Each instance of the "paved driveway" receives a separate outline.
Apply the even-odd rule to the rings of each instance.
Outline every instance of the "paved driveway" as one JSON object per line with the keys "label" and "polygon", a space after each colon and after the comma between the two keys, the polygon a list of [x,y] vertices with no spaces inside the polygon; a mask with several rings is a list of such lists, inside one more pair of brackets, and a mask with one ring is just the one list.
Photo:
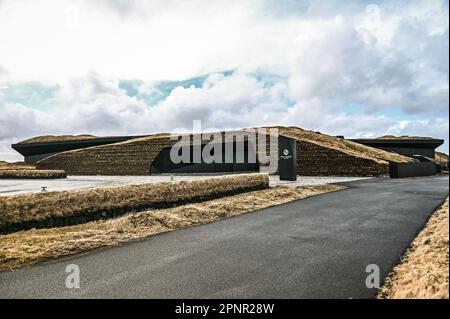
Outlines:
{"label": "paved driveway", "polygon": [[[83,255],[16,271],[0,273],[0,297],[94,297],[105,298],[126,297],[149,298],[368,298],[375,297],[376,289],[369,289],[365,287],[366,266],[373,263],[379,266],[382,279],[386,276],[434,211],[448,195],[448,177],[429,177],[396,180],[382,178],[348,183],[350,189],[306,199],[213,223],[164,234],[120,247],[100,250]],[[69,264],[78,264],[81,274],[81,288],[69,290],[65,286],[65,267]]]}

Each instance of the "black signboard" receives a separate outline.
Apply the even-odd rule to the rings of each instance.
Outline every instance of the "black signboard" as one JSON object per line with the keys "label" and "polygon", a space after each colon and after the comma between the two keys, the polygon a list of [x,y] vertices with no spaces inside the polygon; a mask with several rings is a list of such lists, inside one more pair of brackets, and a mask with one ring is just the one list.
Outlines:
{"label": "black signboard", "polygon": [[278,164],[280,180],[297,181],[296,166],[297,162],[296,145],[296,140],[283,136],[279,136],[278,144],[279,154]]}

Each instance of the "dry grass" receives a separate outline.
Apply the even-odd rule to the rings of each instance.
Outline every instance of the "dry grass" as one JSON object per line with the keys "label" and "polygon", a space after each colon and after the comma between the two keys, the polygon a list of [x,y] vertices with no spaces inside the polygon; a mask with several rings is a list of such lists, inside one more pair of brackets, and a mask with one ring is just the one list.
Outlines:
{"label": "dry grass", "polygon": [[0,161],[0,171],[3,170],[22,170],[22,169],[26,170],[30,170],[35,169],[35,166],[34,165],[22,162],[10,162]]}
{"label": "dry grass", "polygon": [[9,163],[11,162],[0,161],[0,178],[63,178],[67,177],[66,173],[62,170],[37,170],[34,165],[22,162],[15,162]]}
{"label": "dry grass", "polygon": [[389,152],[367,146],[351,141],[324,134],[320,134],[315,132],[306,130],[296,127],[277,127],[280,135],[288,136],[293,138],[340,151],[348,155],[373,160],[379,163],[386,163],[390,161],[395,162],[402,163],[413,162],[411,158],[403,156],[393,152]]}
{"label": "dry grass", "polygon": [[449,155],[445,154],[446,153],[438,152],[436,150],[435,155],[435,160],[439,163],[448,163],[449,161]]}
{"label": "dry grass", "polygon": [[69,141],[76,140],[80,140],[96,138],[96,136],[87,134],[84,134],[80,135],[49,135],[34,137],[20,142],[17,144],[29,144],[33,143],[52,142]]}
{"label": "dry grass", "polygon": [[445,202],[432,216],[425,227],[416,238],[400,263],[387,278],[384,286],[380,289],[379,298],[400,299],[449,299],[449,216],[448,197]]}
{"label": "dry grass", "polygon": [[48,170],[26,169],[0,169],[0,178],[13,178],[11,179],[20,178],[32,179],[35,178],[66,178],[67,174],[62,170]]}
{"label": "dry grass", "polygon": [[129,185],[89,189],[26,194],[0,197],[0,228],[4,228],[14,224],[41,221],[57,217],[70,217],[91,215],[95,213],[122,210],[129,211],[152,207],[158,204],[165,203],[169,204],[194,199],[222,196],[231,193],[235,193],[269,187],[268,175],[263,173],[255,174],[242,174],[222,176],[203,180],[170,182]]}
{"label": "dry grass", "polygon": [[83,253],[100,247],[113,246],[126,242],[186,227],[208,223],[225,218],[239,215],[260,209],[328,192],[344,189],[346,187],[334,185],[319,185],[298,187],[278,186],[273,188],[236,195],[224,198],[162,210],[153,210],[125,215],[119,218],[102,221],[96,221],[74,226],[17,232],[12,234],[0,236],[0,270],[9,270],[51,259]]}
{"label": "dry grass", "polygon": [[385,135],[377,138],[378,139],[383,139],[387,140],[394,139],[411,140],[428,140],[432,139],[431,137],[415,136],[410,136],[406,135],[400,136],[389,135]]}

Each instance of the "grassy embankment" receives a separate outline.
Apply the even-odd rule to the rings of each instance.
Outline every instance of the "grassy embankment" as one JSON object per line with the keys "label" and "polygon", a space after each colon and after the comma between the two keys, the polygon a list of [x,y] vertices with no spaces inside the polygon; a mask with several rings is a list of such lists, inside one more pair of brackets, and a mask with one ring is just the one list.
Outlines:
{"label": "grassy embankment", "polygon": [[403,257],[401,263],[394,268],[392,273],[389,275],[379,293],[379,298],[400,299],[449,299],[449,216],[448,197],[443,205],[433,214],[424,228],[415,239],[408,250]]}
{"label": "grassy embankment", "polygon": [[112,217],[126,213],[145,209],[164,208],[188,203],[201,201],[248,191],[269,188],[268,174],[256,174],[241,174],[216,177],[204,180],[155,183],[117,186],[101,188],[26,194],[0,197],[0,229],[3,233],[32,228],[44,228],[56,226],[64,226],[81,223],[106,217]]}
{"label": "grassy embankment", "polygon": [[23,162],[15,162],[11,163],[3,161],[0,161],[0,178],[8,179],[23,178],[65,178],[67,177],[66,173],[62,170],[37,170],[32,164],[28,164]]}

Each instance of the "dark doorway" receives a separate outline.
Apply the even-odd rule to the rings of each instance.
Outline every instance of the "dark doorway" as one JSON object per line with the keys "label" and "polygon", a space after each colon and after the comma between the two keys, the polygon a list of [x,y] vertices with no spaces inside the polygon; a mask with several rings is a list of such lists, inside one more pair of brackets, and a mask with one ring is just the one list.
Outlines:
{"label": "dark doorway", "polygon": [[[238,142],[244,144],[243,147],[237,148],[236,142],[231,143],[223,143],[219,145],[215,144],[210,156],[214,156],[213,151],[215,149],[221,149],[221,162],[211,162],[209,161],[205,162],[205,158],[202,157],[200,163],[194,163],[194,152],[197,148],[194,149],[194,145],[186,146],[183,151],[188,151],[190,156],[188,163],[183,162],[177,163],[172,162],[170,155],[171,147],[163,148],[151,164],[150,171],[150,175],[167,173],[180,174],[195,174],[193,173],[201,174],[227,172],[255,172],[259,171],[259,164],[256,160],[256,151],[255,146],[247,141],[243,142]],[[232,161],[229,161],[231,154],[226,155],[227,150],[233,149],[232,156],[233,154]],[[237,149],[243,149],[243,156],[237,156]],[[206,144],[204,144],[201,147],[202,155]]]}

